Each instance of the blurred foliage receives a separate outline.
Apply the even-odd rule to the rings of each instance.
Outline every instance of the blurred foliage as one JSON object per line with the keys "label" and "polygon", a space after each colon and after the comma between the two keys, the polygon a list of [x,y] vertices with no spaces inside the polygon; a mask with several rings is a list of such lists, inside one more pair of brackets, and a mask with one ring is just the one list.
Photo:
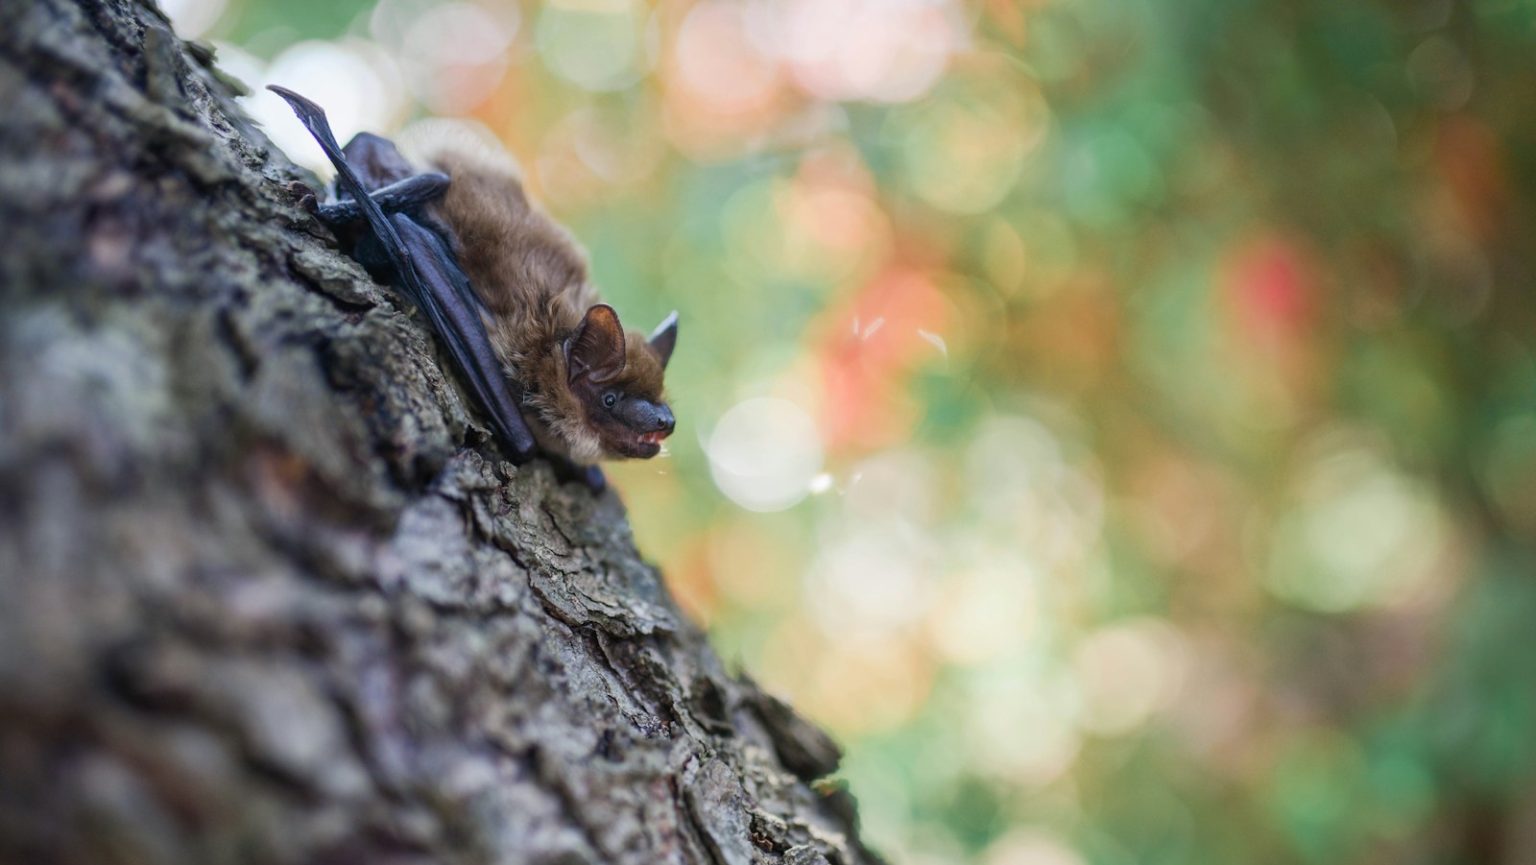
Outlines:
{"label": "blurred foliage", "polygon": [[[682,425],[668,459],[614,469],[642,540],[724,654],[840,735],[869,836],[897,862],[1044,865],[1143,863],[1536,863],[1536,218],[1535,2],[1528,0],[1035,0],[965,4],[936,0],[482,3],[181,0],[169,9],[180,27],[215,41],[235,74],[294,87],[327,104],[343,133],[437,115],[477,120],[520,156],[536,193],[590,248],[596,280],[631,325],[647,326],[676,306],[684,324],[669,384]],[[250,108],[297,159],[319,162],[279,110],[255,97]]]}

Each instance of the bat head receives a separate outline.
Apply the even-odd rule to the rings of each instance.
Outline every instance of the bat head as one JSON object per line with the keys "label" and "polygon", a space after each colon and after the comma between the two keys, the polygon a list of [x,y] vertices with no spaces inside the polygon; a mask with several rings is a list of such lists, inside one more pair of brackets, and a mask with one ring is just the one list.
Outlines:
{"label": "bat head", "polygon": [[586,424],[597,437],[605,458],[651,458],[660,451],[661,443],[674,429],[674,416],[663,398],[663,374],[676,342],[677,315],[674,311],[649,337],[637,331],[625,332],[614,309],[604,303],[589,307],[578,327],[564,343],[568,386],[581,406]]}

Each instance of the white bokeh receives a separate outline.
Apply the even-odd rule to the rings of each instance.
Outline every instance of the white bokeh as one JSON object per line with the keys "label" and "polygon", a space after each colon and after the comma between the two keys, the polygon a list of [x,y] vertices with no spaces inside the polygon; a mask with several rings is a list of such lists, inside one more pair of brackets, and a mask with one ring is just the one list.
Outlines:
{"label": "white bokeh", "polygon": [[821,473],[823,458],[822,443],[814,421],[802,406],[785,399],[762,397],[745,400],[728,410],[715,427],[706,445],[712,475],[720,491],[742,507],[756,511],[778,511],[794,505],[810,493],[813,480]]}

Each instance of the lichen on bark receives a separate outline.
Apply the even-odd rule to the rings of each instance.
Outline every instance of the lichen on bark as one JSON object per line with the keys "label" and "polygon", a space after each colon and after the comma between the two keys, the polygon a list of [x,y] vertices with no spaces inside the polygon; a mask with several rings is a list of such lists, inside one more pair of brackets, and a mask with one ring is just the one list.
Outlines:
{"label": "lichen on bark", "polygon": [[0,8],[0,443],[0,862],[119,863],[867,863],[846,793],[817,781],[835,768],[838,751],[826,736],[719,661],[636,550],[619,500],[557,482],[545,464],[508,464],[409,306],[347,259],[286,188],[297,172],[241,114],[208,49],[176,40],[155,8],[132,0],[33,0]]}

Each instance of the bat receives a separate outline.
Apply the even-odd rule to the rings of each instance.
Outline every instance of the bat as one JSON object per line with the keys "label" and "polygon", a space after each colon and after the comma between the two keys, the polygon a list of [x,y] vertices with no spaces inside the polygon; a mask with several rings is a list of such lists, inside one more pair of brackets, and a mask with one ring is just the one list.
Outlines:
{"label": "bat", "polygon": [[444,146],[426,156],[432,170],[419,173],[390,140],[360,132],[342,149],[320,106],[289,89],[273,85],[268,88],[286,100],[336,168],[335,195],[325,203],[305,201],[371,274],[397,286],[424,314],[515,463],[543,453],[563,476],[580,479],[597,491],[605,485],[598,460],[654,457],[676,423],[663,394],[664,372],[676,345],[678,318],[674,311],[650,335],[624,329],[614,308],[602,302],[588,276],[585,259],[569,233],[530,202],[514,168],[471,148]]}

